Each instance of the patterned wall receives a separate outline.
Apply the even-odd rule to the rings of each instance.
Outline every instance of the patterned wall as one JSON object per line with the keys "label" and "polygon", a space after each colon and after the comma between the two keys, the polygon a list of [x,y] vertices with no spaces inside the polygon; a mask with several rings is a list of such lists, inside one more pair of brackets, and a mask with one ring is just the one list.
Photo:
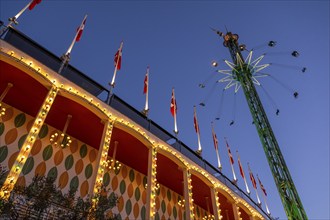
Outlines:
{"label": "patterned wall", "polygon": [[[65,148],[55,147],[51,145],[49,140],[51,135],[55,132],[54,128],[45,124],[40,131],[39,137],[36,141],[18,179],[17,184],[24,185],[29,185],[34,175],[42,175],[56,177],[56,185],[61,188],[63,193],[67,192],[71,188],[78,188],[76,196],[86,197],[91,184],[96,165],[97,150],[73,138],[70,147]],[[110,193],[115,193],[119,198],[118,205],[111,211],[114,213],[119,213],[122,219],[145,219],[146,213],[146,201],[147,193],[145,188],[147,181],[147,177],[122,163],[121,169],[116,172],[112,170],[105,173],[103,179],[104,184]],[[4,167],[11,168],[26,137],[33,123],[34,118],[12,107],[8,107],[0,125],[0,164]],[[156,199],[156,220],[161,219],[185,219],[183,209],[178,205],[178,201],[183,197],[164,186],[160,185]],[[201,219],[207,212],[201,208],[194,205],[194,211],[196,219]]]}
{"label": "patterned wall", "polygon": [[[88,194],[89,187],[92,179],[92,175],[95,171],[97,152],[98,151],[74,139],[69,148],[55,147],[51,145],[49,139],[51,134],[55,133],[55,129],[45,124],[44,124],[35,143],[18,179],[17,184],[24,185],[28,185],[33,177],[33,176],[38,175],[53,176],[56,180],[56,184],[63,192],[67,192],[70,188],[78,188],[77,195],[83,198]],[[6,166],[9,170],[11,168],[18,154],[19,150],[22,146],[30,128],[33,124],[34,118],[13,108],[8,108],[0,126],[0,162],[2,166]]]}
{"label": "patterned wall", "polygon": [[[113,213],[120,213],[122,219],[130,220],[133,219],[145,219],[146,213],[146,200],[147,192],[145,187],[147,183],[147,177],[144,175],[125,165],[122,165],[121,169],[115,172],[111,171],[106,172],[103,178],[103,183],[110,192],[108,193],[114,192],[119,198],[119,202],[116,209],[113,210]],[[175,219],[180,220],[184,219],[183,210],[178,204],[178,201],[183,197],[164,186],[160,184],[159,190],[157,190],[156,203],[156,209],[155,220]],[[200,207],[195,205],[194,211],[196,219],[201,219],[208,213]]]}

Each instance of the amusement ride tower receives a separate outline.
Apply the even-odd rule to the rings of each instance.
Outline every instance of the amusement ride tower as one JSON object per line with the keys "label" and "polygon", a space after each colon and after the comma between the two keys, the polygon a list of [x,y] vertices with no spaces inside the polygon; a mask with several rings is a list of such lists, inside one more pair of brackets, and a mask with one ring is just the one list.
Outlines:
{"label": "amusement ride tower", "polygon": [[[220,72],[226,75],[226,76],[217,82],[229,82],[225,88],[225,90],[235,85],[235,91],[236,93],[241,86],[244,93],[257,130],[271,170],[287,216],[291,220],[306,220],[308,219],[286,164],[267,117],[255,87],[254,84],[261,85],[256,78],[267,75],[258,72],[270,65],[268,64],[258,65],[263,58],[264,54],[253,61],[251,61],[253,51],[251,50],[244,61],[241,51],[245,50],[245,45],[239,45],[238,40],[239,36],[230,32],[224,34],[220,31],[216,31],[217,34],[224,39],[223,45],[228,48],[233,62],[225,61],[225,62],[230,68],[230,70],[217,70]],[[274,46],[276,42],[270,41],[268,46]],[[293,94],[296,98],[297,93]],[[294,53],[298,53],[295,50]]]}

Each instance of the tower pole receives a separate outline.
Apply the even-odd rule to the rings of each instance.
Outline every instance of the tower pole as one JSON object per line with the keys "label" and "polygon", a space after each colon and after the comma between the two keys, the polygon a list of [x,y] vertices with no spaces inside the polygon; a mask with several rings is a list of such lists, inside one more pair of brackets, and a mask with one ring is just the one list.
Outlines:
{"label": "tower pole", "polygon": [[240,47],[238,43],[238,35],[227,32],[224,36],[221,32],[217,31],[217,34],[224,37],[224,46],[228,48],[234,64],[233,75],[240,84],[244,93],[260,139],[262,143],[268,162],[285,210],[287,216],[289,220],[307,220],[308,218],[306,214],[286,164],[265,112],[252,80],[252,73],[254,68],[250,64],[250,62],[245,63],[241,53]]}

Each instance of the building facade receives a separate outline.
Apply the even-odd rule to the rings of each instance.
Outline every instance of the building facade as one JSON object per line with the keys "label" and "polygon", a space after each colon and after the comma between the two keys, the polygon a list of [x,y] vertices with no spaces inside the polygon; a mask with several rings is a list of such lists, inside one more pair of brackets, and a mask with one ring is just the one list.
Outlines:
{"label": "building facade", "polygon": [[2,167],[6,167],[10,170],[1,190],[1,196],[8,196],[15,184],[25,186],[37,175],[54,177],[57,186],[65,193],[73,188],[77,190],[76,196],[83,198],[99,195],[101,185],[118,196],[118,205],[111,211],[120,215],[122,219],[191,219],[256,220],[269,218],[262,209],[224,175],[188,147],[158,125],[115,95],[111,95],[109,105],[97,97],[102,93],[108,91],[70,65],[66,67],[62,74],[56,73],[62,63],[60,59],[17,30],[9,28],[1,38],[0,67],[0,104],[6,109],[0,120],[0,162]]}

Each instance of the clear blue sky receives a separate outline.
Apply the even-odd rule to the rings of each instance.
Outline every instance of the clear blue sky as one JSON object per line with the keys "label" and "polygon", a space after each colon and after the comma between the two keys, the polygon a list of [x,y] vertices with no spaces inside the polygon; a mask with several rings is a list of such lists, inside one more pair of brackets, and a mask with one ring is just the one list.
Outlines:
{"label": "clear blue sky", "polygon": [[[143,81],[146,68],[150,64],[150,118],[169,131],[173,131],[173,122],[169,108],[172,87],[175,87],[178,109],[178,118],[179,138],[193,149],[197,149],[197,139],[193,126],[193,107],[206,97],[212,84],[221,77],[210,64],[214,59],[219,61],[218,69],[227,69],[223,59],[230,60],[229,51],[221,45],[223,41],[208,28],[213,27],[223,31],[227,28],[240,36],[239,42],[246,44],[248,49],[264,44],[271,40],[277,41],[277,45],[273,48],[265,47],[255,51],[254,59],[266,51],[266,56],[261,63],[282,64],[272,66],[262,71],[270,74],[286,85],[281,85],[270,77],[260,80],[271,99],[259,88],[260,95],[272,127],[305,209],[310,219],[329,219],[329,1],[137,1],[77,1],[43,0],[34,10],[25,12],[19,19],[18,29],[38,42],[46,48],[59,56],[66,52],[84,15],[88,14],[86,25],[81,41],[74,46],[70,63],[104,86],[111,80],[113,72],[113,57],[122,39],[124,42],[122,68],[117,74],[115,93],[136,108],[142,110],[144,104]],[[258,173],[268,193],[268,203],[272,216],[287,219],[264,153],[241,89],[237,94],[235,113],[233,113],[234,100],[233,89],[225,91],[220,120],[216,121],[215,128],[220,144],[220,154],[224,173],[231,178],[228,156],[226,152],[223,137],[227,137],[234,153],[238,149],[247,174],[246,162],[250,162],[254,173]],[[213,147],[210,122],[216,117],[220,104],[220,97],[225,84],[218,84],[208,99],[205,107],[198,106],[197,111],[201,132],[201,139],[203,147],[203,157],[216,166],[216,158]],[[0,19],[5,22],[26,5],[28,1],[0,0]],[[206,80],[210,75],[214,75],[204,89],[199,89],[198,84]],[[289,54],[294,50],[299,51],[300,55],[297,59]],[[299,91],[299,99],[294,99],[292,95],[293,90]],[[273,101],[280,110],[280,115],[276,116]],[[229,127],[229,123],[235,116],[235,124]],[[307,71],[303,74],[300,69],[307,66]],[[240,178],[236,162],[236,175]],[[239,185],[243,188],[243,181],[239,179]]]}

